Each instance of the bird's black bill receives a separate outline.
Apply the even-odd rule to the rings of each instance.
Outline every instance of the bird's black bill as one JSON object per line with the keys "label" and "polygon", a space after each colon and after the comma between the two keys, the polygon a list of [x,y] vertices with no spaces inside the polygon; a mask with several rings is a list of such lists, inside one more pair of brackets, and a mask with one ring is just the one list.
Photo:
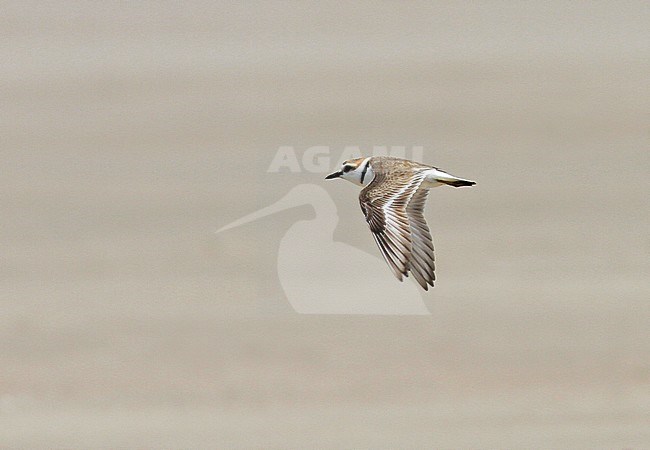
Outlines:
{"label": "bird's black bill", "polygon": [[338,171],[340,172],[335,172],[325,177],[325,179],[332,179],[340,177],[342,174],[342,172]]}

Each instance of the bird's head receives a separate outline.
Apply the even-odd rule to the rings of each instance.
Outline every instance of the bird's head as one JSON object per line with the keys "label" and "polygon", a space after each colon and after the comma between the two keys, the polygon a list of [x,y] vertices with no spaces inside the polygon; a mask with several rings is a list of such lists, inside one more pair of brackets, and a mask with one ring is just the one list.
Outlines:
{"label": "bird's head", "polygon": [[342,178],[361,186],[367,185],[375,177],[370,166],[370,158],[362,158],[364,157],[345,161],[343,162],[340,170],[327,176],[326,179]]}

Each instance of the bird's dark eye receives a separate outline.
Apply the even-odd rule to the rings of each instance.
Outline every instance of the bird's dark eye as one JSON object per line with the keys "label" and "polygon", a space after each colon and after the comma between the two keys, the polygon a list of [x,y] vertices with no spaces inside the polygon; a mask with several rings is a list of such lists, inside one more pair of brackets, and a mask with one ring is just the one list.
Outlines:
{"label": "bird's dark eye", "polygon": [[346,173],[350,171],[351,169],[352,171],[352,167],[350,166],[344,166],[343,171],[344,172]]}

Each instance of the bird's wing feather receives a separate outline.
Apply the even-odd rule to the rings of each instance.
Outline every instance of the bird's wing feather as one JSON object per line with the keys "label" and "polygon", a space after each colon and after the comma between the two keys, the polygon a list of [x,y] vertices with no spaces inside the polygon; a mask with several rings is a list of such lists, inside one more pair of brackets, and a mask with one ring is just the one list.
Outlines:
{"label": "bird's wing feather", "polygon": [[[361,208],[375,240],[384,258],[398,280],[402,281],[403,276],[407,276],[411,266],[413,247],[412,235],[413,229],[409,219],[408,207],[409,203],[421,184],[425,177],[424,173],[409,171],[387,171],[379,170],[370,184],[361,191],[359,198]],[[418,225],[418,231],[415,236],[418,243],[418,253],[424,255],[429,253],[419,250],[421,236],[425,236]],[[417,275],[428,272],[424,269],[418,269]]]}
{"label": "bird's wing feather", "polygon": [[423,213],[429,189],[425,187],[419,187],[411,199],[406,210],[409,221],[411,232],[412,249],[410,263],[411,271],[418,282],[424,290],[428,290],[428,285],[433,286],[435,278],[435,265],[434,248],[431,234]]}

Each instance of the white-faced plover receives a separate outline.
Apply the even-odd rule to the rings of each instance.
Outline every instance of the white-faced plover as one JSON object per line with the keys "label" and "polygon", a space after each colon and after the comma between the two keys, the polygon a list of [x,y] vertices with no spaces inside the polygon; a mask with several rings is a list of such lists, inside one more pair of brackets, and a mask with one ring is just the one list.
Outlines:
{"label": "white-faced plover", "polygon": [[384,156],[375,156],[344,161],[340,170],[329,175],[325,179],[342,178],[364,187],[359,196],[360,205],[373,236],[384,258],[399,281],[411,273],[424,290],[433,285],[435,280],[434,249],[431,234],[423,214],[425,204],[429,189],[445,184],[453,187],[472,186],[476,182],[457,177],[431,166],[399,158]]}

